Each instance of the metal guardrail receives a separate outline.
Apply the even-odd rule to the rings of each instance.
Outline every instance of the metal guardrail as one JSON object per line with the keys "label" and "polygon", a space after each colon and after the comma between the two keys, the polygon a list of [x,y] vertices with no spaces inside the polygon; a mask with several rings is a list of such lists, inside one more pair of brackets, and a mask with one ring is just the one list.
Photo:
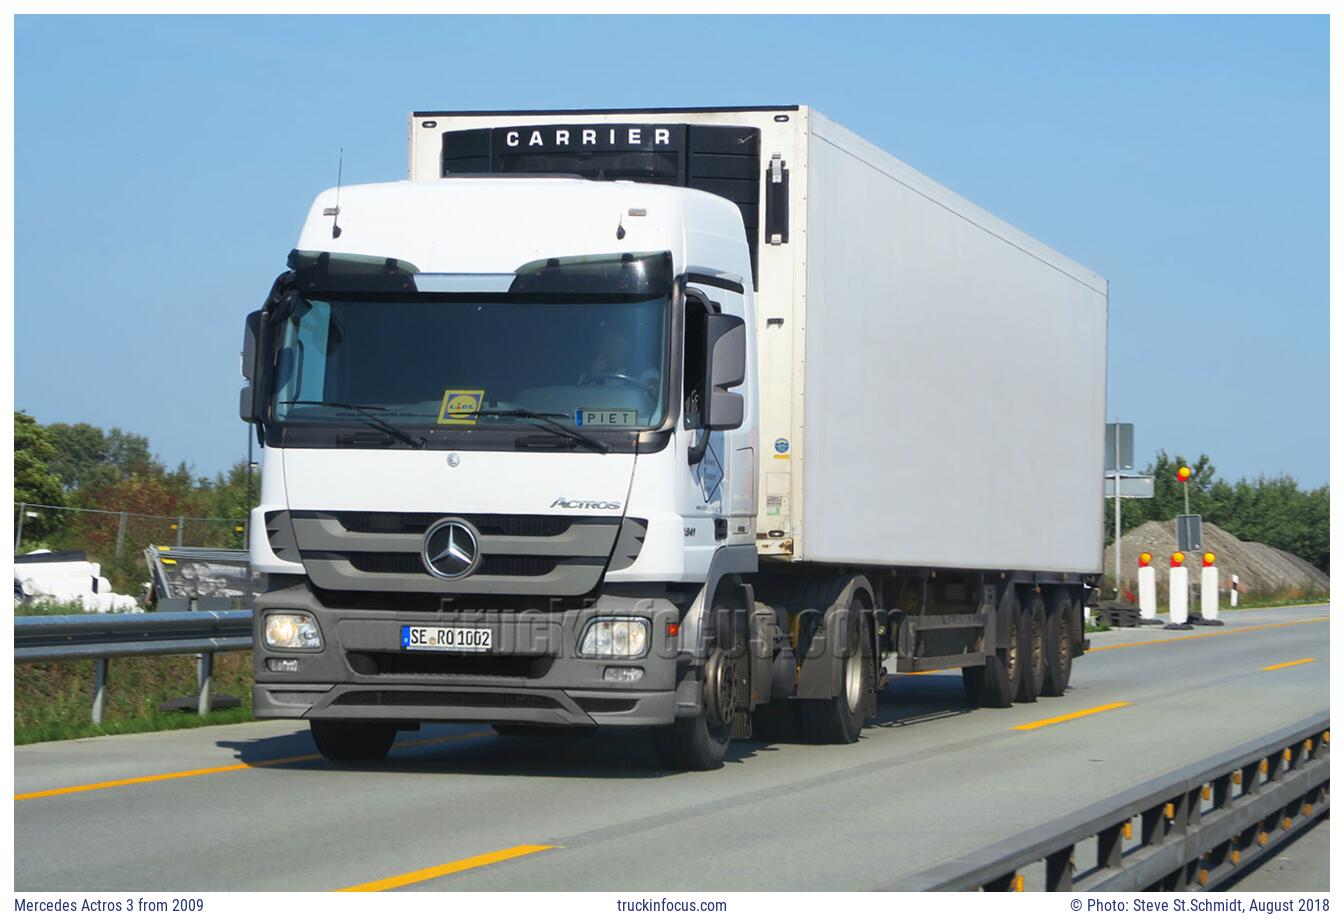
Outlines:
{"label": "metal guardrail", "polygon": [[[1327,711],[1229,751],[1149,781],[1026,832],[904,878],[888,887],[892,890],[1025,890],[1025,869],[1043,862],[1045,891],[1211,890],[1230,878],[1245,861],[1288,838],[1328,812],[1329,760],[1329,720]],[[1079,846],[1096,839],[1096,864],[1078,870]]]}
{"label": "metal guardrail", "polygon": [[252,610],[168,612],[164,613],[15,617],[14,622],[15,662],[35,662],[84,659],[95,659],[94,697],[90,716],[94,724],[102,723],[110,659],[120,657],[198,654],[198,713],[209,713],[214,654],[252,649]]}

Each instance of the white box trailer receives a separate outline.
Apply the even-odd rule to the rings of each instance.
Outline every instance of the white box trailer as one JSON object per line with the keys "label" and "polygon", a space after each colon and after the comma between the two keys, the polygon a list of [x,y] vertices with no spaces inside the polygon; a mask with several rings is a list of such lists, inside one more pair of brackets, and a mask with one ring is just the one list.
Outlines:
{"label": "white box trailer", "polygon": [[[525,171],[586,173],[582,147],[633,136],[654,152],[627,165],[603,161],[604,177],[683,184],[720,194],[739,204],[753,254],[761,415],[758,493],[758,549],[762,555],[838,564],[1095,574],[1102,570],[1102,439],[1105,417],[1107,282],[806,106],[724,109],[414,113],[410,122],[410,175],[413,180],[474,172]],[[751,155],[734,157],[733,142]]]}
{"label": "white box trailer", "polygon": [[799,728],[815,740],[852,743],[877,711],[876,692],[893,672],[960,668],[970,701],[995,708],[1063,694],[1085,642],[1081,609],[1101,568],[1106,282],[806,107],[413,114],[409,181],[326,190],[315,199],[288,266],[246,328],[240,413],[264,442],[261,505],[254,510],[250,562],[268,580],[258,606],[252,711],[260,717],[308,718],[319,750],[336,760],[383,757],[400,726],[425,721],[488,721],[507,734],[521,725],[650,727],[665,764],[706,770],[722,763],[731,739]]}

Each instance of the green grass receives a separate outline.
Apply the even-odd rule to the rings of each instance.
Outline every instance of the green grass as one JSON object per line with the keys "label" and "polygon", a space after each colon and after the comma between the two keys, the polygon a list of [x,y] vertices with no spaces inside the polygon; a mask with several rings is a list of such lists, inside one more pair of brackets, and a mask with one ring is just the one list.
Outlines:
{"label": "green grass", "polygon": [[[1236,608],[1230,607],[1225,600],[1220,598],[1219,615],[1247,610],[1282,607],[1292,607],[1325,604],[1329,603],[1329,595],[1308,595],[1298,590],[1294,590],[1271,595],[1247,599],[1243,594]],[[1191,604],[1190,615],[1197,615],[1201,610],[1197,599]],[[1168,604],[1158,604],[1158,614],[1169,614],[1170,609]]]}
{"label": "green grass", "polygon": [[53,601],[38,600],[14,607],[15,616],[43,616],[66,615],[86,615],[92,613],[79,604],[65,604]]}
{"label": "green grass", "polygon": [[253,720],[250,699],[244,699],[239,708],[214,711],[205,717],[183,712],[165,713],[155,712],[150,715],[129,717],[113,720],[105,719],[101,725],[92,725],[88,712],[84,713],[82,721],[70,720],[15,728],[14,745],[100,736],[170,730],[246,722]]}
{"label": "green grass", "polygon": [[196,696],[196,658],[187,655],[112,659],[110,663],[103,725],[92,725],[93,661],[66,661],[16,664],[15,669],[14,744],[235,723],[251,720],[251,653],[240,652],[215,655],[212,692],[240,697],[241,708],[216,711],[204,717],[182,712],[160,713],[157,706],[172,697]]}
{"label": "green grass", "polygon": [[1252,599],[1240,598],[1237,607],[1233,608],[1220,601],[1220,611],[1266,608],[1271,607],[1287,607],[1322,604],[1328,604],[1330,599],[1328,595],[1305,595],[1301,592],[1288,592],[1278,595]]}

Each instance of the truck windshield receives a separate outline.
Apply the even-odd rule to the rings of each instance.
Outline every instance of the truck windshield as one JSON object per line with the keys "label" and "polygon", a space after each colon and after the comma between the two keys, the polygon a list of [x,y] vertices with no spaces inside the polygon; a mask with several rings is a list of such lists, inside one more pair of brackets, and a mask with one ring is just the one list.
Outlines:
{"label": "truck windshield", "polygon": [[521,409],[562,420],[585,429],[658,427],[665,416],[669,295],[549,295],[545,293],[456,295],[408,294],[392,296],[374,294],[328,295],[297,298],[278,335],[272,417],[284,423],[347,424],[355,414],[385,418],[399,427],[527,425]]}

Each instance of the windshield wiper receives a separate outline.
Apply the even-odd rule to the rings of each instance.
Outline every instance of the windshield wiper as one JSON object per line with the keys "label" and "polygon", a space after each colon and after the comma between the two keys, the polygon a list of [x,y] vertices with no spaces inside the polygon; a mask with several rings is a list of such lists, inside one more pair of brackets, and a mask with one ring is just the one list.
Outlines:
{"label": "windshield wiper", "polygon": [[427,442],[423,437],[416,438],[382,418],[373,414],[373,411],[388,411],[388,407],[356,404],[344,402],[309,400],[289,400],[280,402],[281,405],[298,406],[314,406],[347,409],[359,413],[365,421],[373,427],[412,447],[422,450]]}
{"label": "windshield wiper", "polygon": [[472,414],[479,416],[514,418],[522,418],[537,421],[557,434],[583,444],[603,454],[609,452],[611,448],[605,443],[558,419],[569,417],[559,413],[546,413],[524,408],[514,408],[512,409],[481,409]]}

